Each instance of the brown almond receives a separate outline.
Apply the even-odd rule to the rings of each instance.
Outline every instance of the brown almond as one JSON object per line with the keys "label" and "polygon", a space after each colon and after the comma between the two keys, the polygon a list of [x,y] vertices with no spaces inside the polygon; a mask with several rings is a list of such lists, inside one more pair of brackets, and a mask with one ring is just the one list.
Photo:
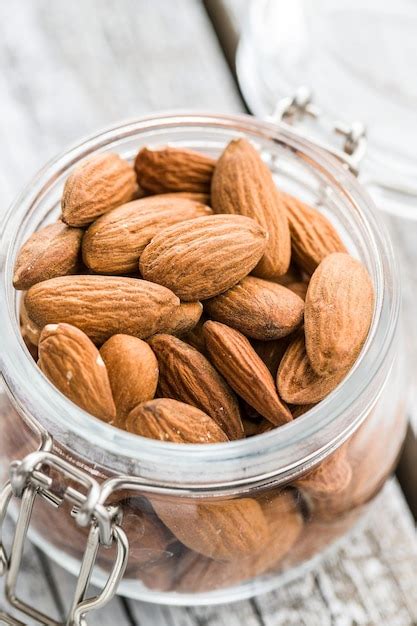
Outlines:
{"label": "brown almond", "polygon": [[287,402],[293,404],[313,404],[320,401],[336,388],[343,378],[346,372],[340,372],[335,375],[322,377],[317,375],[312,368],[306,352],[304,336],[300,333],[289,346],[282,359],[277,374],[277,385],[280,396]]}
{"label": "brown almond", "polygon": [[304,301],[305,301],[306,296],[308,287],[308,283],[302,281],[298,282],[288,283],[287,288],[297,295]]}
{"label": "brown almond", "polygon": [[106,366],[117,411],[117,417],[122,426],[130,411],[140,403],[153,399],[155,394],[158,382],[158,365],[156,357],[149,345],[137,337],[121,334],[116,334],[109,338],[100,349],[101,356]]}
{"label": "brown almond", "polygon": [[310,281],[306,297],[305,312],[305,325],[306,349],[312,367],[318,375],[329,375],[350,369],[357,358],[366,339],[372,319],[374,304],[374,292],[371,279],[363,264],[346,253],[334,253],[325,258],[314,273]]}
{"label": "brown almond", "polygon": [[289,267],[291,254],[290,235],[286,211],[279,196],[270,171],[255,148],[246,139],[234,139],[226,148],[216,164],[212,182],[211,192],[212,206],[215,213],[239,214],[252,218],[260,224],[269,234],[268,244],[265,253],[254,271],[256,275],[262,278],[277,278],[286,273]]}
{"label": "brown almond", "polygon": [[252,345],[258,355],[268,368],[274,380],[275,380],[279,365],[288,347],[293,338],[288,336],[281,339],[270,341],[251,340]]}
{"label": "brown almond", "polygon": [[147,197],[133,201],[113,209],[97,219],[88,229],[85,234],[82,247],[84,263],[94,272],[109,274],[124,274],[137,271],[139,258],[147,245],[156,234],[171,225],[197,217],[210,215],[213,211],[208,207],[192,200],[172,194]]}
{"label": "brown almond", "polygon": [[59,220],[58,222],[47,226],[32,234],[19,251],[15,266],[13,284],[15,288],[24,290],[41,281],[56,277],[75,273],[79,267],[79,254],[84,230],[76,228],[71,228]]}
{"label": "brown almond", "polygon": [[215,296],[233,286],[253,269],[265,250],[267,236],[265,232],[254,220],[238,215],[217,215],[192,219],[172,226],[157,234],[143,252],[140,259],[140,270],[143,277],[170,288],[184,301],[204,300]]}
{"label": "brown almond", "polygon": [[352,469],[347,457],[347,446],[345,444],[334,453],[323,461],[307,474],[294,482],[294,485],[303,493],[315,498],[324,498],[344,491],[348,486],[352,477]]}
{"label": "brown almond", "polygon": [[281,402],[275,387],[274,381],[267,367],[257,354],[245,336],[223,324],[208,320],[203,327],[206,344],[210,359],[214,365],[223,376],[235,392],[253,407],[264,417],[277,426],[293,420],[291,414],[287,407]]}
{"label": "brown almond", "polygon": [[148,401],[137,406],[130,412],[126,422],[126,430],[144,437],[176,443],[213,443],[229,441],[227,436],[212,418],[197,408],[173,399],[162,398]]}
{"label": "brown almond", "polygon": [[117,417],[106,367],[97,349],[87,336],[80,330],[68,324],[61,323],[47,325],[40,334],[39,347],[40,367],[49,380],[66,396],[80,407],[102,420],[111,423]]}
{"label": "brown almond", "polygon": [[204,340],[203,326],[206,320],[204,313],[202,316],[192,330],[191,330],[182,336],[183,341],[187,342],[190,345],[199,351],[201,354],[206,355],[205,338]]}
{"label": "brown almond", "polygon": [[32,345],[37,346],[39,342],[40,334],[42,329],[38,326],[29,318],[24,301],[22,298],[20,305],[20,327],[23,338],[28,340]]}
{"label": "brown almond", "polygon": [[205,302],[204,308],[209,317],[238,330],[249,337],[262,340],[271,340],[283,337],[294,331],[301,323],[303,319],[304,305],[301,298],[285,287],[278,284],[251,276],[247,276],[236,285],[225,292]]}
{"label": "brown almond", "polygon": [[198,408],[214,419],[231,440],[242,438],[244,433],[236,398],[230,388],[206,358],[195,349],[180,339],[164,334],[154,336],[149,342],[157,357],[160,371],[158,390],[162,396],[184,402]]}
{"label": "brown almond", "polygon": [[108,211],[132,199],[137,189],[136,179],[134,171],[130,164],[115,153],[106,153],[97,155],[84,160],[76,167],[65,182],[61,204],[63,221],[70,226],[86,226]]}
{"label": "brown almond", "polygon": [[140,187],[150,194],[159,194],[169,192],[188,192],[209,193],[214,168],[215,160],[197,151],[167,147],[156,149],[151,149],[144,147],[139,152],[135,160],[135,169]]}
{"label": "brown almond", "polygon": [[164,287],[142,280],[124,277],[79,275],[56,278],[48,280],[31,287],[25,296],[25,304],[29,316],[40,328],[47,324],[65,322],[80,328],[96,343],[101,344],[114,334],[121,333],[143,338],[153,335],[166,325],[167,320],[179,305],[179,299],[170,291]]}
{"label": "brown almond", "polygon": [[298,265],[309,274],[312,274],[316,268],[327,255],[336,252],[346,252],[346,249],[337,232],[328,219],[320,212],[287,193],[280,192],[282,200],[286,208],[291,236],[291,241],[293,257]]}
{"label": "brown almond", "polygon": [[158,331],[161,333],[165,333],[180,336],[192,332],[199,321],[203,312],[203,305],[199,302],[181,302],[178,308],[176,307],[171,316],[167,319],[165,325]]}
{"label": "brown almond", "polygon": [[177,538],[187,547],[205,556],[223,561],[237,560],[258,552],[267,545],[270,535],[269,528],[260,504],[251,498],[247,498],[201,504],[197,501],[177,502],[152,498],[152,504],[158,516]]}

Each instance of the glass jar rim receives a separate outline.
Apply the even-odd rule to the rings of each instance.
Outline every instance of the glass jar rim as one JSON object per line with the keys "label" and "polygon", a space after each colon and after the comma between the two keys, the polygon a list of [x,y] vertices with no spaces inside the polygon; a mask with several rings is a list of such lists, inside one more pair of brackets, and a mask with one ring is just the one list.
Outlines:
{"label": "glass jar rim", "polygon": [[[6,386],[20,410],[44,424],[55,425],[59,443],[63,437],[67,446],[85,457],[85,445],[90,444],[89,459],[100,465],[107,454],[105,464],[117,472],[142,476],[146,482],[171,486],[237,487],[278,477],[287,480],[337,447],[352,433],[363,419],[370,406],[360,406],[359,398],[383,365],[394,336],[399,314],[400,294],[395,256],[385,228],[376,215],[376,209],[366,191],[338,160],[287,126],[259,120],[248,115],[219,115],[211,113],[166,112],[122,123],[89,137],[48,163],[29,184],[9,209],[4,224],[1,243],[0,326],[4,335],[4,348],[0,360],[1,370]],[[302,416],[279,428],[255,437],[221,444],[175,444],[142,438],[115,428],[93,417],[72,403],[49,383],[30,356],[21,339],[16,319],[15,296],[12,281],[16,239],[26,214],[53,180],[81,159],[101,149],[108,148],[124,138],[143,131],[150,132],[162,129],[195,127],[232,131],[282,144],[296,154],[304,155],[330,178],[334,187],[349,197],[369,242],[369,256],[373,263],[376,298],[374,318],[368,338],[359,358],[345,379],[326,399]],[[359,407],[356,417],[348,423],[343,418],[346,409],[356,403]],[[159,472],[157,460],[163,458],[166,468]],[[172,468],[178,467],[178,473],[173,477]]]}

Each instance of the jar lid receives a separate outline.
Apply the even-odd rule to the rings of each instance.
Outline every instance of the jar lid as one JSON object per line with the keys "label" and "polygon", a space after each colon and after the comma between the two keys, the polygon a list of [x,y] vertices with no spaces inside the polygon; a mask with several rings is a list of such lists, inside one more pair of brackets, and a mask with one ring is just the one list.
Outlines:
{"label": "jar lid", "polygon": [[360,166],[360,180],[366,184],[378,207],[394,214],[417,219],[417,84],[414,77],[417,70],[417,47],[414,40],[417,27],[417,4],[412,0],[399,0],[381,3],[377,0],[340,0],[336,3],[331,0],[294,0],[289,3],[283,0],[258,0],[252,2],[250,14],[240,42],[237,62],[238,76],[243,94],[253,113],[261,117],[271,115],[282,98],[294,95],[301,86],[308,86],[314,96],[314,102],[327,121],[362,122],[366,128],[368,148]]}

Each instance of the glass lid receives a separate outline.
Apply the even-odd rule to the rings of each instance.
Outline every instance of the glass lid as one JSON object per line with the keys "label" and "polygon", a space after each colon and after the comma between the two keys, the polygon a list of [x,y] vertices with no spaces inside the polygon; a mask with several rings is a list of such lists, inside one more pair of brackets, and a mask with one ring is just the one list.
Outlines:
{"label": "glass lid", "polygon": [[[320,113],[321,132],[339,119],[348,124],[359,121],[366,127],[367,149],[359,167],[360,178],[381,208],[394,214],[417,219],[417,73],[417,2],[413,0],[337,0],[253,0],[240,43],[237,62],[238,76],[243,94],[252,112],[261,118],[271,115],[283,98],[295,96],[303,85],[312,91],[314,105]],[[342,147],[340,138],[331,142]]]}

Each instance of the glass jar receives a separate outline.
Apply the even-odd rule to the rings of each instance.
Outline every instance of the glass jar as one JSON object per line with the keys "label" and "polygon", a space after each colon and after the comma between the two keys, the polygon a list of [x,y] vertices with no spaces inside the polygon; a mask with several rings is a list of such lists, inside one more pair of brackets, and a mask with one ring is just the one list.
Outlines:
{"label": "glass jar", "polygon": [[[0,326],[2,335],[1,368],[4,383],[1,398],[0,472],[5,480],[10,461],[21,459],[41,445],[105,486],[101,502],[123,512],[122,526],[130,544],[128,566],[119,590],[124,596],[153,602],[182,605],[207,604],[241,599],[269,590],[297,574],[352,527],[381,488],[396,463],[406,429],[404,375],[399,329],[399,276],[390,242],[367,194],[343,163],[290,129],[246,116],[176,114],[144,118],[112,128],[83,142],[46,166],[11,207],[4,227],[1,251]],[[337,227],[350,251],[364,262],[372,278],[376,295],[375,312],[369,336],[358,360],[346,378],[324,401],[284,426],[261,435],[225,444],[197,445],[174,444],[142,438],[117,429],[89,415],[70,402],[43,376],[22,340],[19,328],[19,295],[12,287],[12,275],[17,251],[29,234],[58,216],[63,182],[77,163],[88,155],[112,150],[131,160],[141,145],[150,144],[193,148],[217,156],[228,141],[243,135],[257,145],[274,174],[278,186],[319,207]],[[36,498],[29,538],[77,576],[88,532],[71,517],[75,488],[74,477],[63,477],[54,466],[48,472],[53,484],[44,489],[45,498]],[[102,585],[115,557],[114,549],[101,550],[93,581]]]}

